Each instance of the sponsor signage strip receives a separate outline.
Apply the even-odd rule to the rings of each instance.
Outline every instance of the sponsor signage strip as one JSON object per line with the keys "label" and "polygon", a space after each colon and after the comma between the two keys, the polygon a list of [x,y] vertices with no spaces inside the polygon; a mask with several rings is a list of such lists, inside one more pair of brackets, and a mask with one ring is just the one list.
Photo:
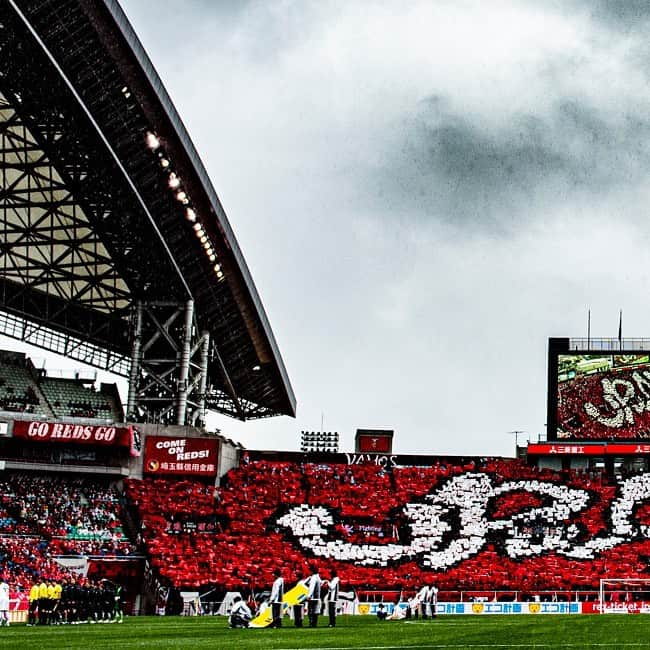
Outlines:
{"label": "sponsor signage strip", "polygon": [[530,443],[527,448],[528,455],[585,455],[594,456],[617,455],[650,455],[650,444],[646,443],[633,443],[589,444],[566,444],[560,443],[548,444]]}
{"label": "sponsor signage strip", "polygon": [[602,444],[596,445],[557,444],[529,444],[527,449],[529,454],[549,455],[596,455],[601,456],[607,454],[607,446]]}
{"label": "sponsor signage strip", "polygon": [[[598,613],[598,603],[564,602],[520,602],[437,602],[436,607],[436,615],[493,615],[498,614],[502,615],[531,614],[581,614],[585,605],[595,606],[584,613]],[[376,616],[380,603],[358,603],[357,610],[358,615],[371,615]],[[396,605],[392,603],[384,603],[384,609],[389,616],[393,614],[395,607],[400,609],[400,618],[405,615],[408,604],[401,602]],[[635,611],[640,611],[640,606]],[[634,605],[641,605],[641,602]]]}

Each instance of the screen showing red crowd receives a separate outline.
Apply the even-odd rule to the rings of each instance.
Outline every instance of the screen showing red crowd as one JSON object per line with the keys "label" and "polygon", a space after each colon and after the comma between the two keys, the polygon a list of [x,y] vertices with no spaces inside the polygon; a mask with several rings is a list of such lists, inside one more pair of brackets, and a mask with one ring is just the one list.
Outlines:
{"label": "screen showing red crowd", "polygon": [[558,358],[557,413],[557,439],[588,440],[627,439],[650,439],[650,359],[649,355],[619,354],[561,354]]}
{"label": "screen showing red crowd", "polygon": [[147,436],[145,443],[144,473],[151,474],[213,476],[217,473],[218,441],[214,439],[169,437],[161,436]]}

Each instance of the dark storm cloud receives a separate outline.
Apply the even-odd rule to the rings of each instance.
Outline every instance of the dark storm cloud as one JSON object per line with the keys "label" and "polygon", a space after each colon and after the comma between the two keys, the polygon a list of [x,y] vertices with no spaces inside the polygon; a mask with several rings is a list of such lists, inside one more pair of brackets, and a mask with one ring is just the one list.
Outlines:
{"label": "dark storm cloud", "polygon": [[595,19],[615,29],[632,30],[641,27],[645,27],[650,18],[650,2],[647,0],[581,0],[578,4],[586,10]]}
{"label": "dark storm cloud", "polygon": [[650,162],[650,120],[632,113],[612,114],[576,100],[561,100],[546,113],[513,115],[506,126],[497,127],[453,111],[443,98],[433,97],[423,103],[418,115],[405,123],[401,146],[391,153],[381,174],[379,194],[382,200],[406,207],[444,222],[460,225],[469,224],[502,234],[516,228],[533,206],[537,207],[590,194],[594,198],[636,181],[645,174]]}

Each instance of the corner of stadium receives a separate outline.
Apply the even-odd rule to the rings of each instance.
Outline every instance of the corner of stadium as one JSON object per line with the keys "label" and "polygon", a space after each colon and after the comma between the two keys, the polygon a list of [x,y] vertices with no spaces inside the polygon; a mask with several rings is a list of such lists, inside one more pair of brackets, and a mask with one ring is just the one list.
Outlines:
{"label": "corner of stadium", "polygon": [[[358,430],[354,449],[346,452],[315,434],[300,451],[248,449],[205,426],[209,411],[245,421],[296,414],[296,398],[263,305],[225,212],[180,118],[131,25],[116,0],[0,0],[0,335],[116,377],[114,383],[98,383],[94,371],[60,373],[38,365],[32,356],[14,349],[0,350],[0,569],[11,590],[9,621],[33,625],[116,621],[118,616],[228,616],[239,597],[262,616],[261,628],[273,622],[268,603],[278,568],[288,587],[281,615],[292,626],[306,600],[328,600],[337,615],[422,622],[452,616],[650,613],[650,341],[642,339],[548,339],[548,430],[544,440],[516,442],[514,458],[393,453],[394,431]],[[31,597],[33,585],[63,584],[60,594]],[[323,581],[322,593],[311,599],[308,578],[316,569]],[[333,575],[341,581],[332,600]]]}

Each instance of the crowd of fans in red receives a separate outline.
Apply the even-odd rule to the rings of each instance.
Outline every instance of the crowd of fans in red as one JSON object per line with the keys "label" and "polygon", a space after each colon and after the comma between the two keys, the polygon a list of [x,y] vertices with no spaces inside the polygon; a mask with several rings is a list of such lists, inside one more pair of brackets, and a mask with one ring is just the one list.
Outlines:
{"label": "crowd of fans in red", "polygon": [[113,557],[125,557],[133,553],[136,547],[124,535],[120,516],[121,506],[118,493],[105,484],[87,479],[15,473],[6,473],[0,481],[0,567],[6,579],[12,586],[28,587],[39,578],[57,581],[71,577],[69,571],[56,562],[54,557],[61,555]]}
{"label": "crowd of fans in red", "polygon": [[[528,480],[552,482],[589,492],[589,505],[565,525],[576,524],[584,537],[604,534],[610,526],[607,513],[617,487],[604,476],[584,472],[540,470],[517,461],[485,459],[457,463],[443,460],[431,467],[384,467],[371,463],[355,465],[257,461],[246,463],[228,473],[221,488],[209,487],[197,481],[127,480],[127,496],[140,514],[142,540],[153,564],[163,578],[179,588],[218,585],[227,590],[268,587],[273,581],[273,570],[280,566],[288,582],[305,577],[312,557],[277,522],[278,516],[292,507],[304,504],[325,506],[336,513],[336,533],[347,541],[362,544],[387,544],[403,542],[408,533],[401,517],[404,504],[422,499],[452,477],[468,472],[488,473],[494,483]],[[650,542],[633,540],[585,560],[571,559],[551,552],[518,560],[509,559],[497,534],[476,554],[443,571],[433,572],[413,558],[378,567],[321,558],[317,559],[325,574],[335,568],[347,588],[412,590],[434,580],[442,592],[501,590],[535,593],[545,590],[597,589],[599,578],[644,575]],[[521,488],[499,496],[490,503],[490,518],[503,518],[540,505],[544,497]],[[219,522],[211,534],[173,530],[175,519],[215,517]],[[648,517],[641,510],[636,517]]]}

